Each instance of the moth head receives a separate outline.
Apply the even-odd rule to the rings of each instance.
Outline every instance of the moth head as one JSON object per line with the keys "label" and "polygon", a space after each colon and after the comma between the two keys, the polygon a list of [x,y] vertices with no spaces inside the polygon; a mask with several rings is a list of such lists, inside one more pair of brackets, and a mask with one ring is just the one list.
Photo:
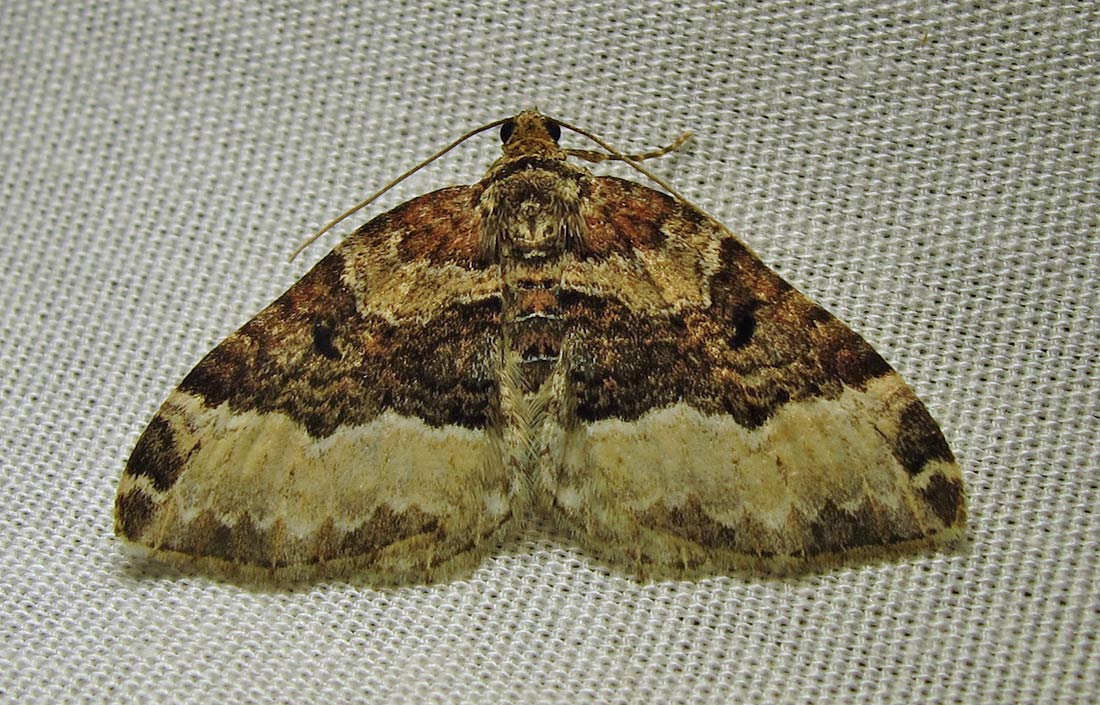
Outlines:
{"label": "moth head", "polygon": [[522,153],[527,154],[542,152],[561,152],[558,144],[561,134],[561,127],[557,122],[535,111],[525,111],[501,124],[500,135],[505,155],[510,155]]}

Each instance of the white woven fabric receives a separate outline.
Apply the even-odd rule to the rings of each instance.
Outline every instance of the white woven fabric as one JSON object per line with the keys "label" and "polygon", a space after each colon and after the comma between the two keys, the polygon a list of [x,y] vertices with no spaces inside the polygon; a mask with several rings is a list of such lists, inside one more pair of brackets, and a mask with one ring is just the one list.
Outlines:
{"label": "white woven fabric", "polygon": [[[1084,703],[1100,694],[1100,399],[1097,363],[1100,328],[1100,12],[1093,3],[780,2],[734,10],[706,0],[645,3],[400,3],[98,3],[7,0],[0,7],[0,162],[0,268],[0,481],[0,700],[27,705],[93,702],[192,703],[649,703]],[[739,233],[773,266],[868,338],[920,392],[960,458],[971,495],[971,542],[966,550],[789,581],[722,579],[645,585],[605,572],[567,544],[535,536],[508,547],[465,581],[388,591],[325,585],[293,593],[259,592],[131,563],[112,536],[111,507],[121,466],[152,412],[200,356],[292,283],[337,240],[331,236],[290,265],[284,259],[313,229],[470,127],[535,105],[633,151],[652,148],[691,128],[698,139],[650,166]],[[370,213],[446,184],[476,181],[499,151],[496,138],[484,135],[408,181]]]}

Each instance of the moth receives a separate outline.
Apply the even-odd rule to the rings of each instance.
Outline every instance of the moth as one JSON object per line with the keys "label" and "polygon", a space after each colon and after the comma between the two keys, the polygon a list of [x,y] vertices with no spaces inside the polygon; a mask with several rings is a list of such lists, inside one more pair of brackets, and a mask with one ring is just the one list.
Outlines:
{"label": "moth", "polygon": [[[470,570],[500,542],[532,522],[553,527],[598,559],[644,578],[694,576],[745,570],[788,573],[923,549],[960,538],[965,531],[965,492],[959,468],[936,422],[900,376],[860,337],[769,269],[730,231],[684,199],[620,178],[597,176],[568,158],[624,159],[646,174],[638,156],[622,155],[588,132],[531,110],[473,131],[499,126],[504,150],[481,181],[417,197],[359,228],[278,299],[209,353],[170,395],[139,439],[121,477],[115,506],[116,532],[157,559],[184,567],[244,578],[360,575],[379,582],[433,581]],[[565,149],[558,144],[562,126],[595,140],[607,153]]]}

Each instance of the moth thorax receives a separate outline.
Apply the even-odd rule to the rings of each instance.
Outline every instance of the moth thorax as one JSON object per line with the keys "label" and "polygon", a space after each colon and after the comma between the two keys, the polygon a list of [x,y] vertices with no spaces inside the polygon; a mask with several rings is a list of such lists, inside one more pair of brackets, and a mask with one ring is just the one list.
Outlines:
{"label": "moth thorax", "polygon": [[492,231],[503,255],[524,258],[553,256],[562,253],[577,236],[581,222],[580,213],[579,187],[575,181],[554,172],[538,169],[529,169],[498,180],[490,186],[482,203],[490,206],[485,225]]}

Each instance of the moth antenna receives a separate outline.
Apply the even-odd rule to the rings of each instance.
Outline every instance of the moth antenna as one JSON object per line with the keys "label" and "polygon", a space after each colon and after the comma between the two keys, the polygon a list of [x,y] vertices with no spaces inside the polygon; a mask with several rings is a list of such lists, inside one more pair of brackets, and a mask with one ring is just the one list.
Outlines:
{"label": "moth antenna", "polygon": [[691,133],[686,133],[669,146],[653,153],[638,155],[627,155],[616,149],[600,138],[588,131],[557,119],[553,118],[557,124],[589,139],[608,152],[611,156],[605,156],[599,161],[610,160],[623,161],[664,189],[671,195],[682,202],[691,205],[691,202],[668,183],[644,167],[639,162],[639,158],[648,158],[666,153],[680,146],[691,137]]}
{"label": "moth antenna", "polygon": [[367,206],[397,185],[418,171],[470,138],[482,132],[498,126],[513,118],[509,117],[497,120],[471,130],[390,182],[380,190],[329,222],[304,242],[293,252],[288,261],[292,261],[302,252],[330,230],[347,218]]}
{"label": "moth antenna", "polygon": [[[636,161],[641,161],[660,157],[679,148],[686,142],[693,137],[693,133],[689,131],[682,134],[673,142],[668,145],[652,151],[640,154],[624,155]],[[566,154],[595,163],[612,160],[622,160],[617,156],[608,153],[577,149],[566,149]]]}

